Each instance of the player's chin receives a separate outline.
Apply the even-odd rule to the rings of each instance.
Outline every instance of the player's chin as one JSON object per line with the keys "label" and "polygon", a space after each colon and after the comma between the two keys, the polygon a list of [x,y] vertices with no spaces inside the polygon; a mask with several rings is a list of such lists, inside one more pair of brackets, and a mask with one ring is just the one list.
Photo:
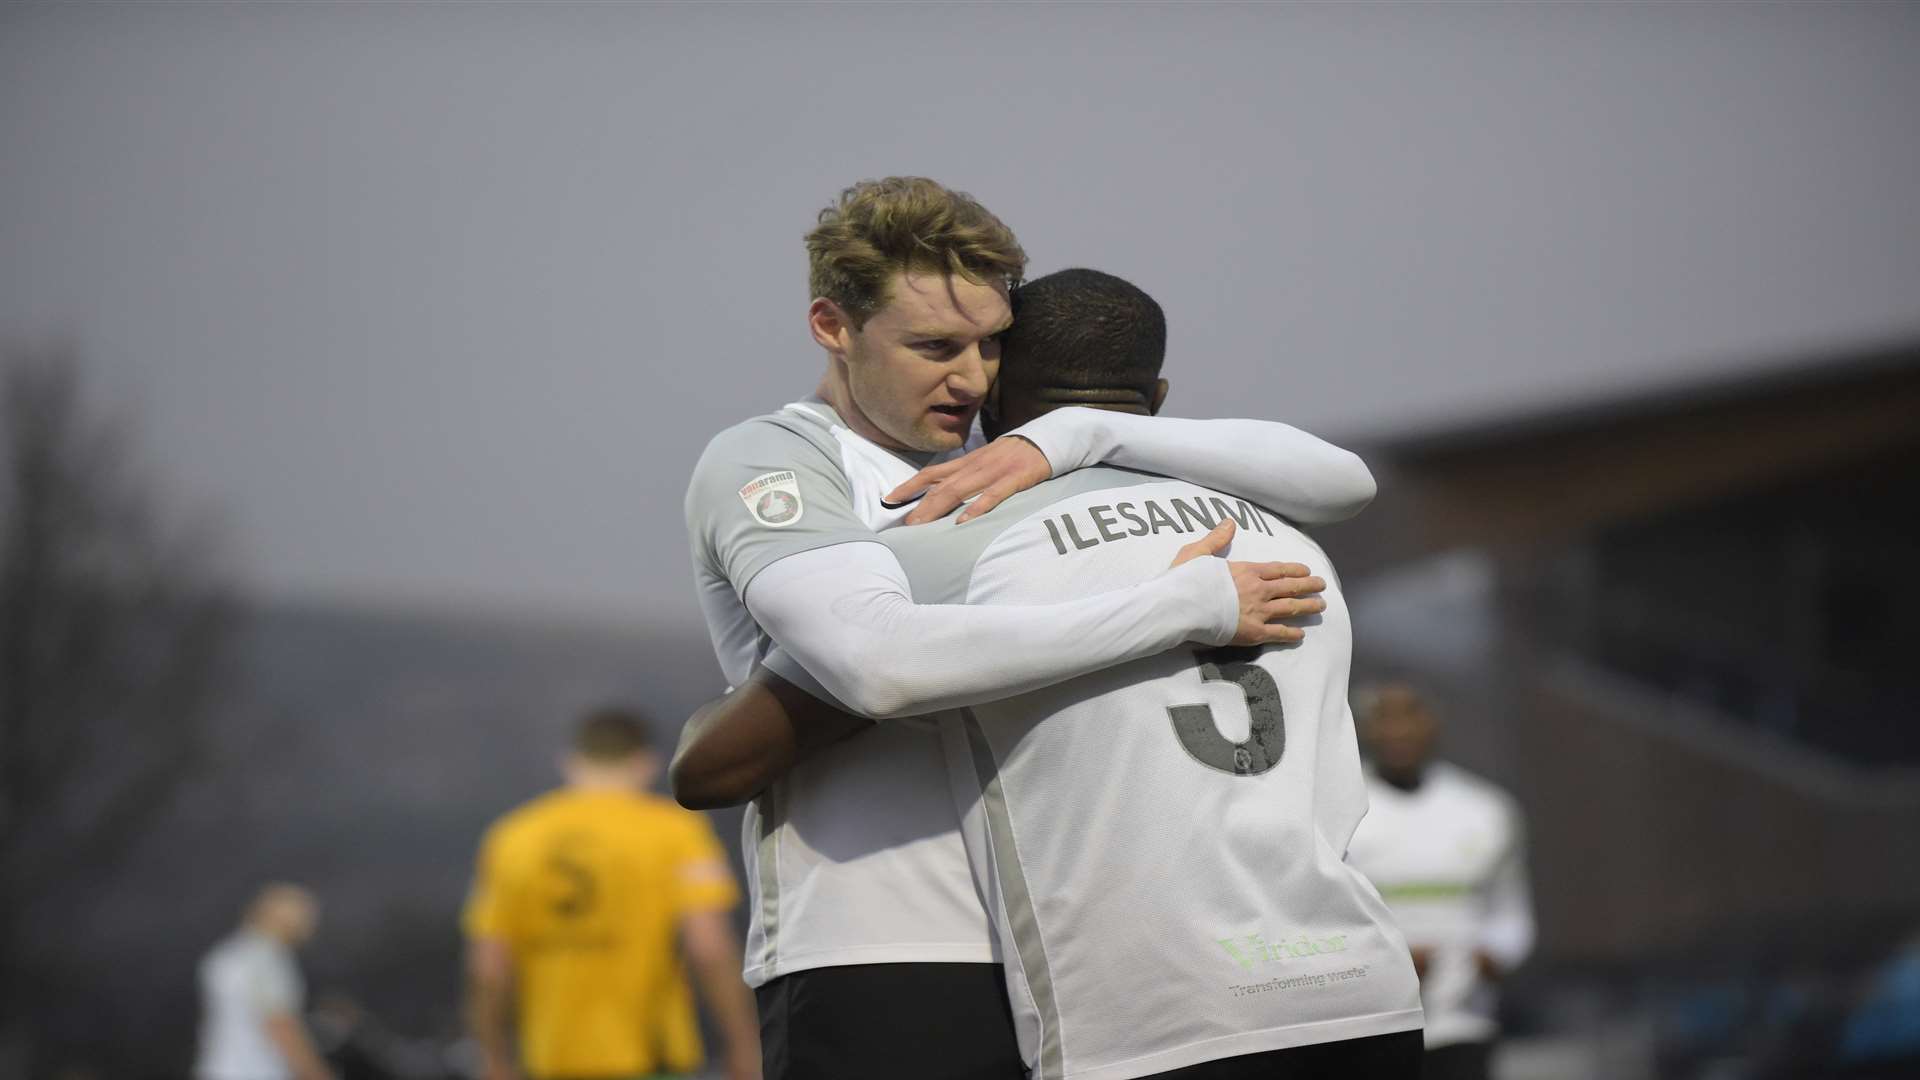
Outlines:
{"label": "player's chin", "polygon": [[916,427],[911,443],[915,449],[924,452],[942,452],[958,448],[966,442],[967,429],[953,430],[944,426],[938,426],[928,423],[923,423]]}

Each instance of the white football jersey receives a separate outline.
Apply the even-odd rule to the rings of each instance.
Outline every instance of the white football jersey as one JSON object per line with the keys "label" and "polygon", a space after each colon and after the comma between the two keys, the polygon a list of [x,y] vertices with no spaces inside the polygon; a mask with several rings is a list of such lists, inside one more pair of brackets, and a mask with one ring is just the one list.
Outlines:
{"label": "white football jersey", "polygon": [[[1366,793],[1346,694],[1352,640],[1346,611],[1325,554],[1301,532],[1246,502],[1185,482],[1117,469],[1093,467],[1041,485],[964,526],[945,522],[887,532],[921,603],[1046,604],[1130,585],[1164,572],[1178,551],[1229,514],[1241,525],[1230,555],[1237,560],[1302,562],[1329,579],[1326,610],[1301,645],[1253,650],[1187,647],[941,717],[942,736],[967,848],[1001,943],[1021,1045],[1035,1077],[1122,1080],[1215,1059],[1420,1028],[1423,1016],[1407,948],[1377,892],[1342,860],[1349,837],[1366,810]],[[990,662],[993,642],[981,642],[977,662]]]}
{"label": "white football jersey", "polygon": [[[750,805],[743,820],[743,849],[751,906],[743,975],[751,987],[795,971],[846,964],[921,962],[995,962],[991,931],[957,832],[957,817],[947,789],[938,737],[930,723],[892,720],[807,758]],[[758,571],[791,554],[853,541],[873,541],[875,531],[896,525],[912,507],[887,507],[881,497],[935,457],[895,454],[853,433],[824,401],[809,399],[727,429],[711,442],[695,471],[685,506],[700,600],[723,674],[739,686],[772,646],[741,599]]]}
{"label": "white football jersey", "polygon": [[304,984],[290,948],[277,940],[250,930],[242,930],[227,938],[204,957],[198,970],[204,1007],[194,1074],[198,1080],[284,1080],[294,1073],[268,1033],[267,1022],[277,1016],[299,1016],[303,1008]]}
{"label": "white football jersey", "polygon": [[1369,877],[1390,905],[1410,944],[1430,950],[1422,994],[1427,1015],[1426,1046],[1493,1039],[1498,1034],[1496,990],[1480,974],[1473,953],[1484,950],[1505,970],[1518,966],[1532,948],[1534,931],[1519,811],[1510,797],[1489,782],[1442,761],[1429,766],[1418,789],[1406,792],[1374,776],[1369,777],[1371,811],[1352,841],[1350,863]]}

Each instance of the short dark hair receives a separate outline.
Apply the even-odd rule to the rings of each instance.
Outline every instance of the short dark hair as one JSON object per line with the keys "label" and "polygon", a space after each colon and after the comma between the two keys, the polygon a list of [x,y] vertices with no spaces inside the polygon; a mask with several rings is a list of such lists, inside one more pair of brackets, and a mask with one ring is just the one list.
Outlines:
{"label": "short dark hair", "polygon": [[618,761],[627,759],[652,749],[653,744],[645,719],[636,712],[621,706],[601,706],[586,713],[577,726],[572,743],[573,752],[587,759],[597,761]]}
{"label": "short dark hair", "polygon": [[1074,267],[1025,282],[1011,296],[1014,322],[1003,338],[1003,378],[1010,376],[1020,384],[1072,391],[1138,393],[1141,405],[1152,407],[1166,346],[1166,320],[1160,305],[1141,289],[1115,275]]}

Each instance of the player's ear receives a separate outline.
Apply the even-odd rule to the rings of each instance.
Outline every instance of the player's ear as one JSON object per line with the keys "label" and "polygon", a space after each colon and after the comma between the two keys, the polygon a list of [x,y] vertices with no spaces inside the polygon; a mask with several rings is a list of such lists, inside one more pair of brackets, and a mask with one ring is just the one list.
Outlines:
{"label": "player's ear", "polygon": [[844,355],[850,345],[850,336],[853,330],[852,322],[840,306],[827,298],[815,298],[808,309],[809,330],[816,342],[836,355]]}
{"label": "player's ear", "polygon": [[1169,390],[1169,383],[1167,379],[1161,378],[1157,382],[1150,408],[1150,415],[1157,415],[1163,406]]}

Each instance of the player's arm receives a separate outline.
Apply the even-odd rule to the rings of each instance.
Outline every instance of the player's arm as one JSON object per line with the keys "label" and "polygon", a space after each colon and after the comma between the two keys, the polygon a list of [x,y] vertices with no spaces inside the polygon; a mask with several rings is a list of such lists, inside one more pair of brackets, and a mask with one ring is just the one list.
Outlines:
{"label": "player's arm", "polygon": [[509,928],[509,914],[503,900],[503,858],[497,825],[481,843],[474,879],[460,920],[468,944],[465,956],[463,1016],[468,1033],[481,1050],[484,1080],[519,1080],[513,1041],[512,1003],[514,990],[514,963]]}
{"label": "player's arm", "polygon": [[1508,813],[1515,822],[1512,842],[1484,891],[1484,910],[1475,962],[1482,974],[1489,978],[1499,978],[1516,968],[1531,951],[1536,936],[1529,881],[1525,868],[1524,844],[1516,810]]}
{"label": "player's arm", "polygon": [[709,909],[686,912],[681,918],[680,929],[683,949],[696,984],[725,1044],[724,1058],[728,1080],[759,1080],[761,1064],[756,1010],[752,995],[741,979],[742,950],[725,911]]}
{"label": "player's arm", "polygon": [[742,951],[727,914],[739,901],[739,891],[711,825],[702,816],[684,814],[683,827],[676,831],[679,853],[675,869],[677,924],[681,947],[702,1000],[719,1029],[725,1045],[723,1054],[726,1080],[761,1080],[761,1063],[758,1026],[754,1001],[742,978]]}
{"label": "player's arm", "polygon": [[[1281,643],[1301,640],[1303,631],[1274,621],[1311,613],[1295,595],[1291,564],[1229,562],[1220,558],[1198,558],[1135,586],[1053,605],[916,604],[896,554],[878,542],[849,544],[797,554],[768,567],[749,585],[744,602],[757,623],[834,698],[859,715],[882,719],[917,715],[1004,698],[1165,651],[1189,640],[1211,645]],[[1231,520],[1207,535],[1216,553],[1231,541]]]}
{"label": "player's arm", "polygon": [[484,1080],[518,1080],[519,1075],[513,1050],[511,1009],[513,989],[513,967],[511,949],[507,942],[486,935],[469,938],[466,960],[466,990],[464,1016],[469,1035],[481,1049]]}
{"label": "player's arm", "polygon": [[[824,700],[825,691],[777,647],[743,685],[699,709],[685,726],[670,771],[673,794],[688,809],[711,809],[745,803],[817,750],[871,727],[871,722],[841,709],[836,703]],[[1325,603],[1316,597],[1326,584],[1298,564],[1286,564],[1291,595],[1299,600],[1303,615],[1322,609]],[[1212,534],[1182,548],[1172,565],[1211,555],[1218,545]]]}
{"label": "player's arm", "polygon": [[802,688],[762,666],[741,686],[699,708],[686,724],[669,770],[672,793],[680,804],[695,811],[744,804],[814,751],[871,726],[871,722],[820,700]]}
{"label": "player's arm", "polygon": [[246,972],[245,991],[254,1014],[259,1017],[263,1033],[279,1054],[294,1080],[334,1080],[333,1072],[314,1045],[301,1015],[301,996],[297,975],[290,958],[270,960],[263,957]]}
{"label": "player's arm", "polygon": [[291,1011],[277,1011],[267,1015],[263,1021],[266,1034],[284,1061],[295,1080],[335,1080],[334,1074],[315,1047],[301,1018]]}
{"label": "player's arm", "polygon": [[[1274,581],[1284,576],[1272,565],[1199,559],[1140,585],[1052,606],[915,605],[900,561],[856,516],[847,479],[817,446],[764,425],[743,425],[716,438],[697,465],[687,498],[687,521],[695,554],[738,590],[752,617],[839,701],[861,715],[882,718],[912,715],[1009,696],[1156,653],[1189,640],[1214,645],[1296,641],[1301,631],[1272,622],[1299,613]],[[982,650],[990,650],[993,663],[980,663]]]}
{"label": "player's arm", "polygon": [[1099,462],[1175,477],[1246,498],[1301,524],[1325,524],[1353,517],[1371,501],[1377,489],[1370,470],[1358,456],[1286,424],[1248,419],[1199,420],[1135,415],[1081,407],[1055,410],[961,458],[927,468],[886,496],[896,504],[926,492],[907,520],[908,525],[935,520],[976,495],[959,520],[985,513],[1006,498],[1045,479]]}

